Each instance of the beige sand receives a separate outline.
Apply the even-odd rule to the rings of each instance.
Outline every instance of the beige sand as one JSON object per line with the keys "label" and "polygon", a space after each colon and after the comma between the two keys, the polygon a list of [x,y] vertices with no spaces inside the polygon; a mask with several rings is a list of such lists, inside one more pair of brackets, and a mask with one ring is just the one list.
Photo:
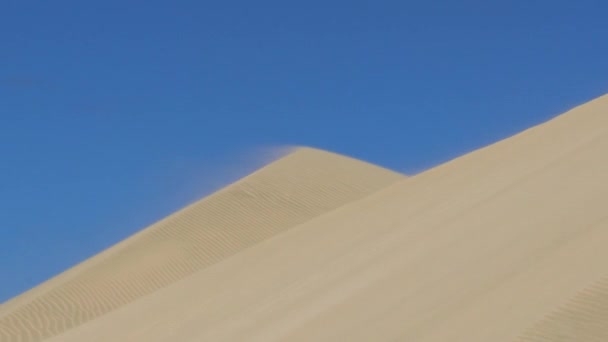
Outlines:
{"label": "beige sand", "polygon": [[321,214],[363,197],[403,178],[400,174],[349,158],[308,148],[301,148],[238,182],[161,221],[119,244],[32,290],[4,304],[0,311],[0,341],[40,341],[63,332],[102,315],[177,281]]}
{"label": "beige sand", "polygon": [[[547,123],[416,176],[393,183],[397,177],[391,173],[373,179],[387,179],[330,208],[325,208],[299,221],[281,225],[282,229],[184,274],[89,319],[74,318],[78,324],[68,325],[47,341],[59,342],[94,341],[347,341],[479,342],[496,341],[608,341],[608,132],[608,95],[575,109]],[[68,297],[68,282],[58,282],[40,292],[34,291],[6,304],[0,316],[0,341],[42,341],[32,334],[36,326],[55,327],[46,321],[64,310],[44,303]],[[125,291],[140,279],[119,282],[130,275],[121,267],[124,256],[115,252],[107,269],[93,264],[96,279],[110,290],[90,290],[94,298],[77,297],[73,301],[91,310],[116,300],[111,291]],[[166,247],[141,237],[137,256],[154,248],[171,256],[190,251],[182,246]],[[192,255],[177,256],[173,265],[160,253],[152,259],[128,260],[128,269],[147,268],[150,263],[161,262],[177,267]],[[192,249],[212,249],[204,234],[192,242]],[[254,209],[248,217],[259,219],[274,214],[274,210]],[[339,172],[327,184],[343,184],[349,172]],[[238,233],[258,234],[260,227],[244,227]],[[364,176],[351,181],[357,185]],[[285,203],[285,197],[272,203]]]}

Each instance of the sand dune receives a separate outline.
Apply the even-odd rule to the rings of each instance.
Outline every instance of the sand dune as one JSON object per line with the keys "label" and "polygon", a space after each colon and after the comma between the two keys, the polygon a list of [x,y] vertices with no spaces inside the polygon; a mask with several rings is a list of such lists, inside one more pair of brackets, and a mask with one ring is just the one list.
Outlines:
{"label": "sand dune", "polygon": [[[247,212],[245,225],[213,221],[213,229],[185,229],[198,238],[178,238],[180,244],[167,246],[142,233],[99,260],[84,262],[74,274],[8,302],[0,315],[0,341],[413,341],[413,342],[608,341],[608,95],[588,103],[541,125],[408,179],[350,160],[308,150],[305,153],[323,156],[302,163],[324,171],[308,179],[301,203],[315,203],[336,191],[334,185],[357,190],[332,201],[333,205],[299,205],[320,208],[291,214],[296,206],[292,197],[279,196],[288,187],[302,182],[285,174],[294,168],[277,168],[272,177],[260,177],[271,168],[258,173],[265,189],[240,207],[236,196],[227,197],[222,208]],[[177,227],[209,227],[207,212],[189,216],[188,224],[170,220],[158,224],[173,232],[171,242],[180,234]],[[224,228],[233,233],[212,241],[240,241],[229,253],[208,240]],[[159,285],[141,285],[158,282],[170,270],[197,264]],[[70,298],[79,315],[61,316],[67,310],[58,304]],[[274,223],[276,213],[297,218]],[[112,291],[135,293],[126,300]],[[75,286],[91,297],[75,296]],[[146,273],[147,266],[165,271]]]}
{"label": "sand dune", "polygon": [[301,148],[234,184],[157,223],[114,247],[5,304],[0,312],[0,341],[39,341],[58,334],[111,311],[168,285],[312,218],[376,191],[405,177],[399,174],[365,163],[330,153],[307,148]]}

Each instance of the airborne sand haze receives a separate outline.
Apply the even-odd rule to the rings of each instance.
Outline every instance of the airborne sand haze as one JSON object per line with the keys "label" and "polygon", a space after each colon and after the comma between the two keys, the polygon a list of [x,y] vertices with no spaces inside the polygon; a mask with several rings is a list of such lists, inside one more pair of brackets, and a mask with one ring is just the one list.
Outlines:
{"label": "airborne sand haze", "polygon": [[[103,268],[93,260],[83,263],[71,277],[75,285],[57,281],[33,290],[8,303],[0,310],[0,336],[3,342],[26,341],[343,341],[485,342],[490,341],[608,341],[608,119],[608,96],[604,96],[536,127],[408,179],[334,155],[305,150],[312,158],[304,161],[295,154],[290,158],[317,171],[291,178],[294,168],[288,156],[267,168],[276,171],[259,181],[261,191],[249,192],[247,186],[221,201],[209,196],[207,205],[223,208],[214,215],[194,215],[184,222],[165,221],[167,245],[146,237],[145,232],[123,249],[110,253],[113,261]],[[309,179],[298,200],[284,195],[304,180]],[[326,196],[348,190],[330,205],[319,204]],[[244,224],[227,223],[227,217],[244,212]],[[140,270],[157,268],[165,271],[138,276]],[[275,215],[286,215],[279,225]]]}

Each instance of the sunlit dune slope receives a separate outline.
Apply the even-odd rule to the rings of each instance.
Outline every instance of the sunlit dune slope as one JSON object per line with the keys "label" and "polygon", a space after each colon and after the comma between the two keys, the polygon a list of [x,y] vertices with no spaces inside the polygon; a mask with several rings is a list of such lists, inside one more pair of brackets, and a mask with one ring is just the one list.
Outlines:
{"label": "sunlit dune slope", "polygon": [[205,268],[315,217],[370,194],[404,177],[399,174],[349,158],[309,148],[300,148],[249,176],[157,223],[110,249],[7,303],[0,310],[0,342],[19,342],[41,341],[103,315]]}
{"label": "sunlit dune slope", "polygon": [[608,97],[603,97],[528,131],[401,182],[307,222],[241,252],[105,316],[51,339],[55,341],[412,341],[416,342],[559,341],[608,341],[607,317],[608,229]]}
{"label": "sunlit dune slope", "polygon": [[[608,341],[608,96],[604,96],[529,130],[405,180],[391,173],[366,191],[296,222],[281,225],[282,234],[273,234],[206,264],[146,293],[115,305],[109,313],[92,317],[73,315],[76,324],[68,323],[59,330],[39,317],[50,317],[64,308],[32,301],[8,302],[0,321],[0,341],[43,341],[39,335],[30,337],[31,332],[54,331],[48,342],[112,341],[181,342],[210,341],[380,341],[437,342],[591,342]],[[131,260],[116,251],[106,269],[97,265],[95,284],[83,282],[92,296],[73,301],[81,303],[113,302],[112,289],[129,293],[134,285],[148,283],[123,270],[121,260]],[[208,232],[172,249],[148,239],[143,249],[158,249],[150,264],[167,263],[166,269],[175,269],[214,244],[208,243]],[[322,190],[336,184],[358,184],[368,173],[347,167],[321,186]],[[272,191],[251,201],[250,221],[265,220],[277,210],[254,207],[259,200],[277,192]],[[70,282],[60,283],[44,294],[51,300],[71,299]],[[262,231],[266,225],[248,225],[234,235]],[[278,207],[297,207],[285,196],[273,202]],[[110,283],[112,279],[130,277],[128,282]],[[133,269],[143,261],[124,262]],[[195,223],[207,215],[193,215]],[[223,222],[216,227],[232,230]],[[239,207],[232,200],[225,207]],[[308,197],[319,199],[317,190]],[[170,255],[181,255],[175,260],[161,254]],[[286,183],[301,184],[296,179]]]}

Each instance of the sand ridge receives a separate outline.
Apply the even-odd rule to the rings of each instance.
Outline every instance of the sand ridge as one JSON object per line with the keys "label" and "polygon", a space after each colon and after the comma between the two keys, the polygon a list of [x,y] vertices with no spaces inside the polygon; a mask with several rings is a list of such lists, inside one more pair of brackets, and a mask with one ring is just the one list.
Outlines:
{"label": "sand ridge", "polygon": [[39,341],[96,318],[253,245],[318,215],[375,191],[402,178],[400,174],[349,158],[309,148],[300,148],[238,182],[161,221],[113,248],[10,302],[6,303],[4,313],[0,312],[0,337],[2,341]]}

